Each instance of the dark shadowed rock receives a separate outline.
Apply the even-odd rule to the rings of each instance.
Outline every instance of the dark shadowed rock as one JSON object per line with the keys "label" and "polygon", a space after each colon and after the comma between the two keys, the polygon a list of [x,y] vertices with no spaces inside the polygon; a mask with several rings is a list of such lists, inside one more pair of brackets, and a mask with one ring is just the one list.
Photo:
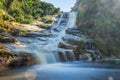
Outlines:
{"label": "dark shadowed rock", "polygon": [[14,67],[27,66],[35,64],[35,60],[32,54],[24,52],[20,52],[16,54],[14,54],[14,58],[8,65],[8,67]]}
{"label": "dark shadowed rock", "polygon": [[69,34],[81,37],[82,32],[76,28],[70,28],[66,30],[66,33]]}
{"label": "dark shadowed rock", "polygon": [[0,33],[0,42],[5,43],[13,43],[17,41],[13,36],[8,33]]}
{"label": "dark shadowed rock", "polygon": [[59,57],[61,62],[65,62],[66,61],[65,57],[64,52],[58,52]]}

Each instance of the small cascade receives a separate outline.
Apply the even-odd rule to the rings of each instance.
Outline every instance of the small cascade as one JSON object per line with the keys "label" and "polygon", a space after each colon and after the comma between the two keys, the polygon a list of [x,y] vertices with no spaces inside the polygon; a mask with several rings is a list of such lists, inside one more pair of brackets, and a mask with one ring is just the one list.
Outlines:
{"label": "small cascade", "polygon": [[75,61],[75,56],[72,50],[68,51],[66,51],[67,60],[70,61]]}
{"label": "small cascade", "polygon": [[62,49],[58,52],[60,59],[61,63],[62,62],[75,61],[75,56],[72,50],[66,49]]}
{"label": "small cascade", "polygon": [[64,51],[59,51],[61,52],[58,52],[59,57],[61,62],[66,62],[67,60],[67,56],[66,56]]}
{"label": "small cascade", "polygon": [[93,40],[89,39],[87,39],[85,43],[85,49],[87,53],[91,53],[91,58],[92,56],[93,60],[101,60],[103,58],[101,54],[99,53],[101,52],[99,52],[94,49],[94,44]]}
{"label": "small cascade", "polygon": [[87,41],[89,42],[85,42],[85,49],[88,50],[94,50],[94,48],[93,41]]}
{"label": "small cascade", "polygon": [[54,26],[50,29],[57,28],[58,28],[62,20],[63,16],[63,14],[61,14],[60,19],[59,17],[57,25]]}

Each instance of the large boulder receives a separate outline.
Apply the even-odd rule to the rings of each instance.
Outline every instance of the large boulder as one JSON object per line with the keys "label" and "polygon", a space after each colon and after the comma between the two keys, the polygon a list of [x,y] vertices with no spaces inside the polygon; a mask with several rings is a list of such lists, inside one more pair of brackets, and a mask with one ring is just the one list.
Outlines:
{"label": "large boulder", "polygon": [[14,58],[10,63],[9,61],[8,67],[14,67],[27,66],[35,64],[35,60],[32,54],[24,52],[20,52],[16,54],[14,54]]}

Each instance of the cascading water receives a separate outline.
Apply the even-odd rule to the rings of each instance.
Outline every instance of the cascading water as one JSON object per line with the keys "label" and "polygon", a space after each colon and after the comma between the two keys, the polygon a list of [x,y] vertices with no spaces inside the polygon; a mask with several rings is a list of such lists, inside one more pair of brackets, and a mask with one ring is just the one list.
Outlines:
{"label": "cascading water", "polygon": [[[68,18],[64,18],[63,15],[64,17],[64,12],[59,19],[58,23],[53,25],[54,26],[50,29],[52,30],[47,30],[40,33],[36,32],[37,33],[33,33],[38,35],[41,34],[46,35],[44,34],[49,35],[51,35],[50,37],[42,36],[43,37],[39,36],[35,38],[18,37],[17,38],[19,42],[20,40],[20,42],[14,45],[8,44],[10,45],[5,45],[13,51],[19,52],[20,51],[21,51],[34,54],[38,63],[42,64],[53,63],[58,62],[60,61],[58,52],[61,51],[62,51],[66,54],[62,54],[65,56],[63,57],[67,59],[64,60],[66,61],[69,59],[67,58],[72,58],[73,61],[74,59],[74,52],[73,54],[72,50],[66,50],[58,48],[58,44],[63,41],[62,38],[65,37],[66,33],[65,33],[68,28],[72,28],[75,27],[76,16],[76,12],[71,12],[67,13],[69,16],[69,21]],[[62,22],[61,24],[62,20],[66,20],[66,25],[63,25]],[[55,29],[57,29],[60,31],[55,31]],[[51,36],[55,36],[56,37],[53,37]],[[43,39],[44,37],[44,41]]]}

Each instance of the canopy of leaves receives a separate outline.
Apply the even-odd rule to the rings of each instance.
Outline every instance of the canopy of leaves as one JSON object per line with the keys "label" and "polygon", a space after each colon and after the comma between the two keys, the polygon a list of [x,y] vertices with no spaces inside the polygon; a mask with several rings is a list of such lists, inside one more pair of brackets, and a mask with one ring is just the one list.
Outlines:
{"label": "canopy of leaves", "polygon": [[59,8],[55,8],[52,4],[40,1],[41,0],[0,0],[0,8],[4,10],[10,15],[15,18],[15,20],[21,23],[30,23],[35,19],[37,19],[44,16],[49,15],[54,15],[60,13],[60,9]]}

